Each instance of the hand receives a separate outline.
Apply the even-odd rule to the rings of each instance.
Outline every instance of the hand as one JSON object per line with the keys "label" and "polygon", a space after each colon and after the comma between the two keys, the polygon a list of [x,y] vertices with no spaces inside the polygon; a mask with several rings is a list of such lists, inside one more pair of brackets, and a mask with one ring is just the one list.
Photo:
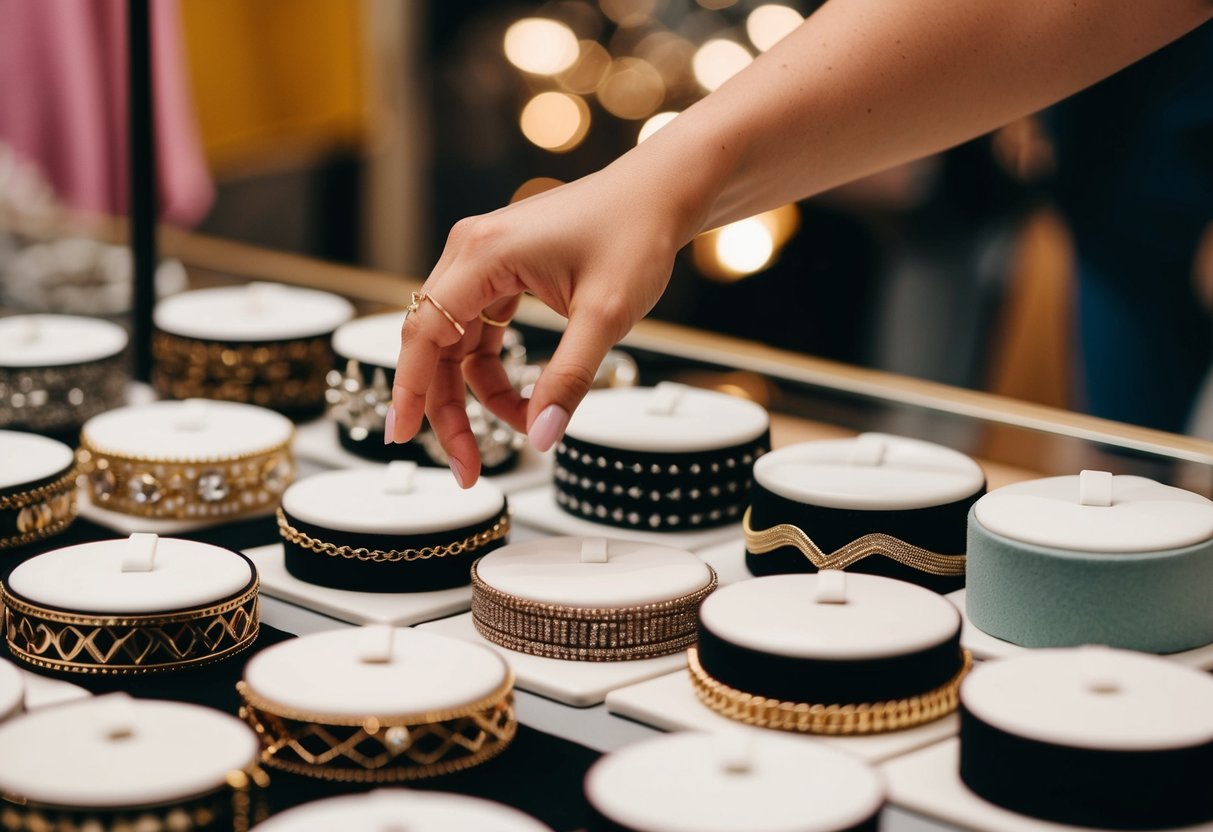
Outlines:
{"label": "hand", "polygon": [[[451,230],[443,254],[422,289],[442,306],[425,300],[406,320],[385,433],[389,441],[406,442],[419,431],[423,413],[448,454],[453,474],[462,487],[470,487],[480,475],[480,458],[465,410],[465,388],[470,388],[483,404],[517,430],[526,432],[533,446],[544,452],[562,436],[572,413],[584,397],[606,352],[655,304],[669,280],[675,253],[687,239],[670,229],[677,214],[658,198],[645,198],[645,190],[629,176],[609,169],[488,214],[462,220]],[[525,290],[569,320],[559,345],[527,401],[512,387],[500,360],[503,329],[483,323],[480,315],[499,321],[511,319]],[[466,329],[461,336],[442,308]]]}

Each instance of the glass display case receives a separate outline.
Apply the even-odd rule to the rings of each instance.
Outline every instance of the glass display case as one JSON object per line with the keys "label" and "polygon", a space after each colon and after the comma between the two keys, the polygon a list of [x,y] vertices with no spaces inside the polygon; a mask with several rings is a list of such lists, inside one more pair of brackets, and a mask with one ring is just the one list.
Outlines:
{"label": "glass display case", "polygon": [[[932,441],[969,454],[981,463],[990,489],[1023,480],[1091,469],[1144,476],[1207,496],[1213,495],[1213,442],[1125,425],[1051,408],[828,361],[670,324],[644,321],[618,347],[634,360],[639,384],[675,381],[742,396],[770,410],[772,448],[805,440],[839,438],[872,431]],[[569,753],[573,770],[601,752],[622,748],[671,727],[686,727],[635,695],[646,675],[553,677],[520,662],[515,705],[520,725],[562,740],[546,749],[549,754]],[[270,281],[330,291],[348,298],[362,314],[402,308],[419,283],[397,275],[337,265],[166,229],[162,233],[162,253],[181,261],[190,288]],[[246,519],[229,524],[224,542],[247,553],[262,571],[262,622],[287,634],[302,635],[340,629],[354,623],[407,623],[459,636],[456,618],[443,618],[463,608],[416,608],[382,595],[355,609],[320,596],[284,592],[267,574],[262,552],[277,541],[278,529],[264,517],[260,525]],[[540,363],[559,338],[564,321],[528,297],[514,318],[531,364]],[[906,805],[895,794],[880,828],[893,832],[957,828],[935,813]],[[516,804],[556,827],[583,801],[580,792],[521,798]],[[894,738],[860,753],[879,767],[945,735]],[[300,476],[337,467],[331,454],[308,452],[299,443],[315,426],[300,423],[295,444]],[[740,529],[711,548],[719,572],[742,570]],[[515,514],[512,541],[535,540],[548,534]],[[544,461],[538,478],[519,485],[547,483],[550,473]],[[566,808],[545,814],[534,807],[545,801]]]}

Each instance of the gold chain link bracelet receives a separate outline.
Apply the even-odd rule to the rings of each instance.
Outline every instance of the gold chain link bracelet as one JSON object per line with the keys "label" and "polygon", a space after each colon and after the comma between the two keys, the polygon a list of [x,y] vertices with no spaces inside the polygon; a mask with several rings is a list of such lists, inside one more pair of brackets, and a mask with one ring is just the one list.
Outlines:
{"label": "gold chain link bracelet", "polygon": [[283,539],[308,551],[328,556],[375,563],[396,562],[409,562],[456,556],[477,550],[508,535],[511,523],[508,511],[501,514],[490,527],[448,544],[397,550],[381,550],[339,545],[313,537],[291,525],[280,507],[277,512],[277,520],[280,533]]}
{"label": "gold chain link bracelet", "polygon": [[700,664],[697,647],[688,649],[689,672],[697,697],[708,707],[724,716],[750,725],[794,732],[827,735],[869,735],[910,728],[936,720],[954,711],[958,707],[960,683],[972,665],[971,653],[964,651],[961,668],[954,677],[938,688],[910,698],[872,703],[844,704],[813,704],[785,701],[749,694],[726,685],[709,675]]}

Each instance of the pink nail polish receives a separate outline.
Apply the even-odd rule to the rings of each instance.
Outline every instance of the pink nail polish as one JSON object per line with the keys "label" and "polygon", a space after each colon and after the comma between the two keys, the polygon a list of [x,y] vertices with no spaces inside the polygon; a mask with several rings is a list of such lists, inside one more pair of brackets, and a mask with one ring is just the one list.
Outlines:
{"label": "pink nail polish", "polygon": [[384,435],[384,445],[391,444],[395,441],[395,419],[396,419],[394,406],[389,406],[385,416]]}
{"label": "pink nail polish", "polygon": [[449,465],[454,477],[461,488],[467,488],[464,469],[461,463],[452,456],[449,460]]}
{"label": "pink nail polish", "polygon": [[570,415],[568,411],[556,404],[550,404],[536,418],[532,424],[528,434],[531,443],[539,452],[547,452],[563,434],[569,423]]}

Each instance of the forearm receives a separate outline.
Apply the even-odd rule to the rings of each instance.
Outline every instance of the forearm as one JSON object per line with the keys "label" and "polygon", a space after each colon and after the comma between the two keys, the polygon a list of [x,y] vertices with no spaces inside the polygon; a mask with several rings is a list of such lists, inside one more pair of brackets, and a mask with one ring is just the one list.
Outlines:
{"label": "forearm", "polygon": [[615,164],[647,181],[677,211],[680,243],[703,230],[808,196],[877,171],[951,147],[1053,103],[1117,71],[1213,17],[1213,2],[1200,0],[830,0],[802,26],[720,88]]}

